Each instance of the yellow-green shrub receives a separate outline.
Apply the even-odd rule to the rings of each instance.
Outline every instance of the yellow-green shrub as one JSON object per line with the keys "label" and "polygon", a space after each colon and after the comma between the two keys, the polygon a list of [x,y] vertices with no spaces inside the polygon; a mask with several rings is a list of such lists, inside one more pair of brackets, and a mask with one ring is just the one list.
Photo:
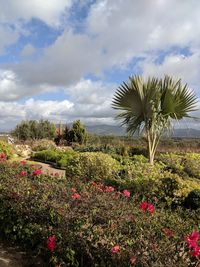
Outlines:
{"label": "yellow-green shrub", "polygon": [[86,152],[84,153],[80,153],[76,155],[67,162],[66,167],[66,176],[74,176],[83,178],[87,180],[91,180],[90,179],[98,181],[112,176],[114,172],[118,171],[120,167],[119,163],[109,155],[99,152]]}

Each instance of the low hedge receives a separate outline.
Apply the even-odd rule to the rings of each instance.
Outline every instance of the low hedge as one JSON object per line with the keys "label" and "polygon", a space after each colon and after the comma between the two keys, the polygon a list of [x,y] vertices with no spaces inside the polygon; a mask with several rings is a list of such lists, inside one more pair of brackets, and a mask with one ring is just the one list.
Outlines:
{"label": "low hedge", "polygon": [[116,192],[115,188],[94,182],[84,183],[80,180],[68,180],[56,177],[45,176],[33,166],[15,163],[1,162],[0,167],[2,174],[0,178],[0,232],[8,239],[14,240],[18,244],[22,244],[43,256],[47,266],[117,266],[121,267],[132,266],[163,267],[167,265],[174,267],[198,266],[199,255],[194,255],[196,250],[190,247],[188,241],[192,232],[195,236],[199,226],[200,214],[199,210],[195,211],[190,211],[179,209],[172,211],[161,207],[156,199],[145,199],[141,204],[136,195],[130,195],[129,191]]}

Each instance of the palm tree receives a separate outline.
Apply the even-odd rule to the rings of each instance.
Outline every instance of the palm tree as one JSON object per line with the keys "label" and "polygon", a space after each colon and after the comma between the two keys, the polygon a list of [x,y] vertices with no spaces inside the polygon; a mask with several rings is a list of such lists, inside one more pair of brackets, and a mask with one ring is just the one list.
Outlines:
{"label": "palm tree", "polygon": [[164,79],[159,79],[154,77],[144,80],[139,76],[131,76],[128,82],[123,82],[115,93],[112,104],[113,108],[121,111],[117,116],[117,118],[122,120],[122,125],[127,125],[127,131],[129,134],[133,134],[137,131],[145,133],[148,148],[149,162],[153,165],[156,150],[161,137],[165,131],[171,128],[172,119],[179,120],[185,117],[192,118],[187,114],[190,112],[196,110],[197,96],[187,88],[187,84],[182,85],[180,80],[176,81],[166,75]]}

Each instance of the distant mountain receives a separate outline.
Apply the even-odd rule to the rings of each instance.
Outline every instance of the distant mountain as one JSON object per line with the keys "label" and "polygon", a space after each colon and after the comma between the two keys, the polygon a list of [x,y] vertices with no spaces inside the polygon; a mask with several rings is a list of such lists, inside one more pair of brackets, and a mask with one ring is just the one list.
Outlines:
{"label": "distant mountain", "polygon": [[105,125],[95,125],[93,126],[86,126],[88,132],[93,134],[102,135],[111,135],[122,136],[126,135],[126,129],[119,126]]}
{"label": "distant mountain", "polygon": [[[106,125],[95,125],[93,126],[86,126],[88,132],[99,135],[111,135],[122,136],[126,135],[126,129],[122,127],[118,126]],[[170,137],[177,138],[200,138],[200,130],[194,129],[190,129],[174,129],[172,133],[168,136]]]}
{"label": "distant mountain", "polygon": [[173,137],[184,138],[200,138],[200,130],[188,128],[186,129],[175,129],[172,134]]}

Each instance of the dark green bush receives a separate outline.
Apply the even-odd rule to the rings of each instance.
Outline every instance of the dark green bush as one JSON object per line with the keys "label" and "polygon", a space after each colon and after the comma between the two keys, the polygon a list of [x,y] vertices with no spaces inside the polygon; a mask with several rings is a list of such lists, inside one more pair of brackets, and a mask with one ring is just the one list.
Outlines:
{"label": "dark green bush", "polygon": [[196,209],[200,209],[200,188],[199,190],[197,189],[192,191],[191,191],[185,199],[185,202],[184,203],[187,208]]}

